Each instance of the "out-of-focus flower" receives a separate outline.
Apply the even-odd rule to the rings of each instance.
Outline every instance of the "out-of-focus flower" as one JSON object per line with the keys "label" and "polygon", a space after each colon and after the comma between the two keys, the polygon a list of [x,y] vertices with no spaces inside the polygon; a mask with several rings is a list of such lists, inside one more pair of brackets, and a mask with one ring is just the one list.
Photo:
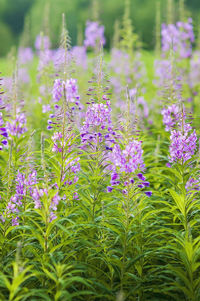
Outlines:
{"label": "out-of-focus flower", "polygon": [[47,36],[38,35],[36,38],[35,42],[35,46],[36,50],[45,50],[50,48],[51,47],[51,43],[49,37]]}
{"label": "out-of-focus flower", "polygon": [[49,112],[51,109],[51,107],[48,103],[47,105],[43,105],[42,108],[42,112],[45,113]]}
{"label": "out-of-focus flower", "polygon": [[190,67],[188,83],[190,87],[191,88],[193,89],[199,85],[200,81],[200,51],[194,51],[191,58],[190,63]]}
{"label": "out-of-focus flower", "polygon": [[90,47],[94,48],[99,44],[100,44],[104,45],[106,41],[104,35],[104,26],[99,24],[98,22],[87,21],[86,26],[85,33],[85,37],[84,44],[86,47]]}
{"label": "out-of-focus flower", "polygon": [[30,82],[30,77],[27,69],[25,68],[19,68],[18,73],[18,79],[20,83],[24,83],[26,84]]}
{"label": "out-of-focus flower", "polygon": [[86,47],[82,46],[74,46],[71,51],[72,57],[74,58],[76,65],[82,67],[85,71],[87,68],[87,58]]}
{"label": "out-of-focus flower", "polygon": [[162,37],[162,49],[163,53],[169,52],[172,48],[174,51],[178,56],[181,59],[190,57],[192,53],[192,44],[194,41],[194,36],[192,23],[192,19],[190,18],[189,17],[188,22],[177,22],[176,25],[172,24],[167,25],[165,24],[162,25],[162,29],[161,33]]}
{"label": "out-of-focus flower", "polygon": [[196,179],[191,177],[187,182],[185,186],[186,190],[189,191],[200,191],[200,179]]}
{"label": "out-of-focus flower", "polygon": [[63,81],[60,79],[56,79],[54,82],[54,86],[52,91],[53,99],[54,102],[58,102],[61,99],[65,91],[66,100],[69,102],[73,102],[79,104],[80,95],[79,97],[78,92],[77,80],[72,78],[65,81]]}
{"label": "out-of-focus flower", "polygon": [[33,59],[33,52],[32,48],[28,47],[24,48],[25,47],[20,47],[18,53],[19,63],[23,65],[24,65],[32,61]]}
{"label": "out-of-focus flower", "polygon": [[111,57],[110,66],[111,70],[115,72],[117,74],[123,74],[127,76],[129,76],[132,70],[131,69],[130,60],[130,56],[125,52],[115,48],[114,47],[111,51]]}
{"label": "out-of-focus flower", "polygon": [[56,79],[54,82],[53,91],[52,89],[53,100],[54,102],[58,102],[62,97],[63,96],[64,82],[60,79]]}
{"label": "out-of-focus flower", "polygon": [[25,114],[18,111],[14,120],[7,121],[6,126],[7,131],[9,135],[14,136],[20,137],[23,134],[27,131],[26,122],[27,122]]}
{"label": "out-of-focus flower", "polygon": [[161,113],[163,116],[163,122],[165,126],[165,130],[168,131],[172,130],[173,128],[179,120],[180,116],[180,107],[175,104],[172,104],[172,105],[165,108],[161,111]]}

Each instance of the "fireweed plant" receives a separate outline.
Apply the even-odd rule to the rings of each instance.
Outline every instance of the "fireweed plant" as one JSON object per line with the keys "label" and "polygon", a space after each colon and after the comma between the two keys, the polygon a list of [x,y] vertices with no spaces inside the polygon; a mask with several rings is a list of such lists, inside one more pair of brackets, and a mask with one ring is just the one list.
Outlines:
{"label": "fireweed plant", "polygon": [[86,24],[84,43],[72,47],[64,16],[62,20],[61,39],[57,49],[52,49],[50,31],[46,29],[36,37],[34,50],[27,43],[20,45],[15,57],[6,61],[8,73],[1,73],[0,114],[0,300],[75,300],[103,301],[140,300],[191,300],[200,301],[200,215],[199,113],[199,53],[191,19],[186,19],[182,10],[181,18],[173,24],[157,24],[157,51],[154,56],[143,52],[139,38],[134,32],[129,13],[129,1],[126,2],[123,20],[115,24],[115,36],[110,53],[103,54],[103,47],[106,42],[103,25],[100,20],[90,18]]}

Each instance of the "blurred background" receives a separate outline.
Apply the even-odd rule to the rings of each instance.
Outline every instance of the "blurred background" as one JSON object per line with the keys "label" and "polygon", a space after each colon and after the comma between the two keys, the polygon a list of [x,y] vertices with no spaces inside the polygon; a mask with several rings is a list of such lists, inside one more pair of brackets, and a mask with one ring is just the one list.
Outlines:
{"label": "blurred background", "polygon": [[[0,0],[0,56],[6,55],[12,47],[16,47],[20,44],[23,31],[25,26],[28,39],[27,43],[33,47],[36,36],[42,31],[50,36],[53,48],[58,46],[61,27],[61,14],[65,13],[69,33],[72,41],[72,45],[76,44],[78,39],[79,43],[83,38],[86,21],[90,19],[94,16],[94,8],[92,4],[93,0]],[[135,31],[139,34],[145,49],[152,49],[155,44],[155,24],[156,8],[158,0],[130,0],[131,4],[130,9],[130,13]],[[105,26],[106,44],[106,48],[110,47],[112,39],[115,20],[121,22],[124,12],[124,4],[125,0],[97,0],[98,8],[95,8],[98,13],[98,19]],[[196,32],[200,24],[200,0],[185,0],[185,5],[188,16],[192,16]],[[166,22],[167,0],[160,0],[161,8],[161,21]],[[174,0],[173,17],[175,21],[178,8],[178,0]]]}

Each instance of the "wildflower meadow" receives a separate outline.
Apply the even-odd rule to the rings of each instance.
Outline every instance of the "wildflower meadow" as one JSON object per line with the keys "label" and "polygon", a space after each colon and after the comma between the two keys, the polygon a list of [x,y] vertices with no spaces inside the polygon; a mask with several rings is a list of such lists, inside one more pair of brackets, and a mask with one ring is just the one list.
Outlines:
{"label": "wildflower meadow", "polygon": [[162,22],[158,5],[155,27],[155,51],[144,51],[139,35],[135,33],[129,10],[130,1],[125,1],[122,23],[115,22],[111,49],[106,49],[105,29],[100,16],[90,17],[85,25],[84,35],[77,45],[72,46],[65,15],[60,16],[61,32],[57,48],[53,48],[47,30],[37,34],[33,48],[28,43],[28,26],[24,31],[22,40],[15,54],[11,53],[0,61],[0,266],[0,301],[26,301],[52,300],[59,301],[166,301],[200,301],[200,131],[200,37],[194,29],[193,20],[184,9],[184,1],[180,1],[176,22],[170,22],[170,15],[166,22]]}

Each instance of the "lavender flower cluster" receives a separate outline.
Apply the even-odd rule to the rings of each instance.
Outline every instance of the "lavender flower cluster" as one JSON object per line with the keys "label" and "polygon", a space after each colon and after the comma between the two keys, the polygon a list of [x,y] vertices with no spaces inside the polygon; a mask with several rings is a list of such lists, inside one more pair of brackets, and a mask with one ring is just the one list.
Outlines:
{"label": "lavender flower cluster", "polygon": [[192,52],[192,48],[191,43],[195,42],[194,41],[194,36],[192,23],[192,19],[190,18],[189,17],[188,22],[177,22],[176,25],[172,24],[167,25],[165,24],[162,25],[162,29],[161,33],[162,37],[162,48],[163,54],[169,52],[171,48],[177,54],[180,59],[183,58],[187,58],[191,56]]}
{"label": "lavender flower cluster", "polygon": [[84,44],[86,47],[90,47],[94,48],[98,46],[99,45],[104,45],[106,41],[104,35],[104,26],[99,24],[98,22],[87,21],[85,32],[85,37]]}
{"label": "lavender flower cluster", "polygon": [[114,142],[114,139],[115,133],[112,126],[111,115],[111,111],[110,102],[108,101],[107,100],[106,104],[102,103],[95,103],[90,105],[87,110],[85,116],[85,120],[81,129],[81,135],[82,143],[92,143],[92,142],[96,144],[99,143],[103,143],[103,142],[107,144],[108,148],[110,144]]}
{"label": "lavender flower cluster", "polygon": [[[109,160],[111,163],[110,169],[112,170],[111,177],[110,186],[107,187],[107,191],[110,192],[116,187],[121,186],[126,188],[122,190],[122,194],[127,194],[127,190],[131,188],[130,187],[142,189],[149,186],[149,182],[144,181],[146,180],[144,176],[140,171],[143,171],[145,166],[143,160],[142,156],[143,152],[142,147],[142,141],[133,140],[125,144],[123,150],[119,144],[115,144],[112,150],[109,154]],[[145,194],[150,197],[153,193],[150,191],[145,191]]]}

